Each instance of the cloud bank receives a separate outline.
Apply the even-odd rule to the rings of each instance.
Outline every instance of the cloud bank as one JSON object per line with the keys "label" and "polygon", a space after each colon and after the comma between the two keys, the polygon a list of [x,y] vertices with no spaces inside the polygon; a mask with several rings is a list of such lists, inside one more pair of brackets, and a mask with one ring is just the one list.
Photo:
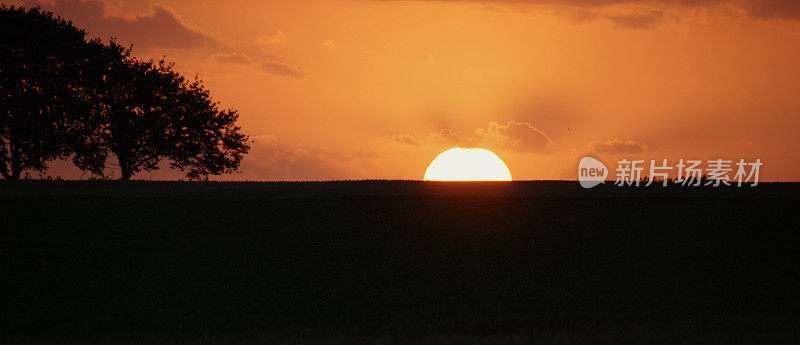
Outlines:
{"label": "cloud bank", "polygon": [[[574,9],[584,11],[595,12],[592,17],[600,17],[610,20],[615,27],[636,29],[649,27],[661,18],[663,11],[684,8],[701,8],[710,9],[721,6],[727,6],[745,11],[750,17],[760,19],[775,19],[800,20],[800,1],[794,0],[376,0],[380,1],[405,1],[428,2],[463,3],[472,3],[488,5],[524,5]],[[600,13],[610,7],[645,7],[653,10],[649,15],[635,12],[624,14],[614,14]]]}
{"label": "cloud bank", "polygon": [[418,137],[411,134],[398,134],[389,137],[394,141],[412,146],[463,147],[479,147],[523,153],[548,153],[552,142],[548,135],[531,124],[526,122],[509,121],[506,123],[490,122],[487,128],[476,129],[471,135],[464,137],[447,128],[441,130],[422,137]]}
{"label": "cloud bank", "polygon": [[23,6],[30,7],[39,6],[71,21],[77,26],[85,29],[91,34],[105,38],[116,37],[121,40],[132,43],[137,47],[149,48],[154,47],[189,48],[205,45],[211,45],[216,44],[216,40],[198,28],[187,23],[176,12],[169,8],[158,4],[151,6],[150,13],[128,17],[110,16],[106,14],[107,4],[104,0],[56,0],[51,3],[36,1],[25,2]]}
{"label": "cloud bank", "polygon": [[588,146],[590,152],[597,154],[625,154],[640,153],[647,149],[647,145],[635,140],[623,140],[615,138],[608,140],[591,142]]}
{"label": "cloud bank", "polygon": [[296,66],[291,64],[266,58],[260,59],[252,57],[246,54],[234,52],[235,53],[221,53],[213,55],[212,59],[217,62],[234,65],[253,67],[267,73],[299,79],[306,77],[308,73]]}

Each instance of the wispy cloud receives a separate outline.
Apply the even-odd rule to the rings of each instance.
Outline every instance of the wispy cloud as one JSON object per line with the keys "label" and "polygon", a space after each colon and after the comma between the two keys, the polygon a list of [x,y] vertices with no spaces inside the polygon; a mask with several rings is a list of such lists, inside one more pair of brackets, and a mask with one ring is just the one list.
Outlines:
{"label": "wispy cloud", "polygon": [[481,147],[525,153],[548,153],[552,142],[548,135],[531,124],[524,122],[509,121],[504,124],[492,121],[487,128],[481,128],[477,129],[467,136],[462,136],[447,128],[419,137],[409,134],[397,134],[389,137],[394,141],[413,146],[448,146]]}
{"label": "wispy cloud", "polygon": [[254,42],[259,45],[268,45],[285,44],[288,40],[287,36],[281,31],[278,31],[273,34],[259,37]]}
{"label": "wispy cloud", "polygon": [[294,65],[288,63],[266,59],[265,59],[257,63],[257,66],[261,69],[269,73],[274,74],[286,76],[294,78],[301,78],[305,77],[309,74],[298,67]]}
{"label": "wispy cloud", "polygon": [[221,63],[252,67],[267,73],[299,79],[308,76],[307,72],[292,64],[267,58],[255,58],[243,53],[233,52],[235,53],[219,53],[212,56],[213,60]]}
{"label": "wispy cloud", "polygon": [[640,153],[647,149],[647,145],[638,141],[630,139],[626,140],[623,140],[616,138],[603,141],[594,141],[588,144],[588,148],[591,153],[602,154],[621,154]]}

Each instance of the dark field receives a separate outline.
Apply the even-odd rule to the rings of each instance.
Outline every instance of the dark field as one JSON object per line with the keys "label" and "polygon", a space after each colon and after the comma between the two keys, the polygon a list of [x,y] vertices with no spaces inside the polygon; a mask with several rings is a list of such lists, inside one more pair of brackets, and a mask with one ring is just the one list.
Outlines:
{"label": "dark field", "polygon": [[307,183],[241,183],[71,182],[0,182],[0,334],[5,342],[36,343],[260,343],[307,344],[374,343],[563,344],[800,343],[800,184],[763,184],[755,188],[620,188],[607,185],[584,191],[576,182],[438,183],[387,181]]}

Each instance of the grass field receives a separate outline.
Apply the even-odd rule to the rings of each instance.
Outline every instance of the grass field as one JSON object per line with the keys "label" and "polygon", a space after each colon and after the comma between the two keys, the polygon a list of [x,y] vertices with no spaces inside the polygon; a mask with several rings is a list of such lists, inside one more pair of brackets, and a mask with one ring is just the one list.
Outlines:
{"label": "grass field", "polygon": [[585,191],[575,182],[441,183],[381,181],[305,183],[238,183],[1,181],[0,192],[0,335],[10,343],[165,343],[400,344],[519,344],[526,343],[563,344],[800,343],[800,214],[797,210],[800,184],[776,183],[750,188],[620,188],[608,185]]}

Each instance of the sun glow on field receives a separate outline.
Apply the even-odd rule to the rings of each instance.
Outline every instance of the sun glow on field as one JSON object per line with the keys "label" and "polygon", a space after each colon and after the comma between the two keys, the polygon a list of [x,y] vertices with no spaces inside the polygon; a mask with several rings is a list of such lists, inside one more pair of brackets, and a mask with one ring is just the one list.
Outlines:
{"label": "sun glow on field", "polygon": [[453,148],[442,153],[434,159],[428,168],[425,174],[424,180],[429,181],[508,181],[512,180],[509,170],[503,161],[491,151],[479,148],[468,149],[462,148]]}

